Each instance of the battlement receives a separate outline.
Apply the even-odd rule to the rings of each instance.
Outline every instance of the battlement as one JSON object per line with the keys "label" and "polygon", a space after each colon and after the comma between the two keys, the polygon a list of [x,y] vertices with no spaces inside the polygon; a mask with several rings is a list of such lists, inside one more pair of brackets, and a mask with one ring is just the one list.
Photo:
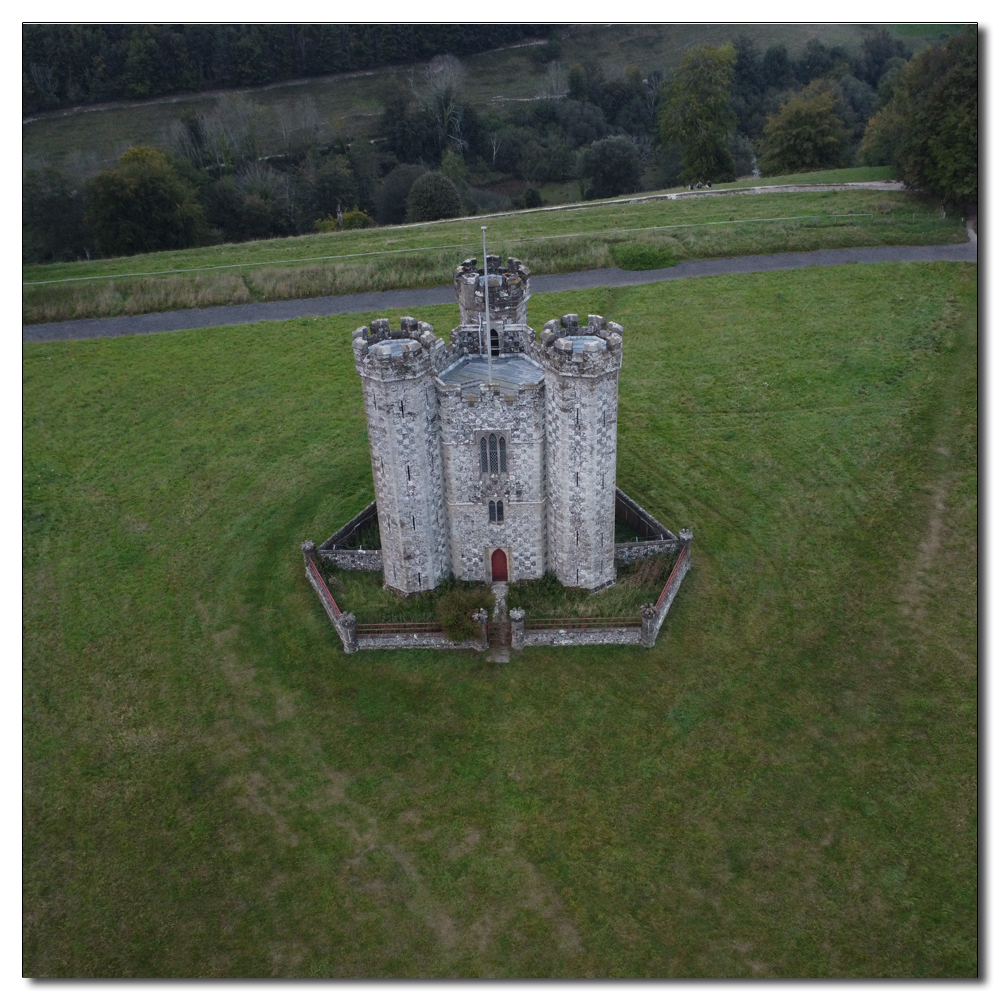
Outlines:
{"label": "battlement", "polygon": [[369,326],[362,326],[353,332],[353,346],[358,374],[384,378],[401,377],[411,377],[411,369],[421,373],[432,368],[438,369],[449,352],[444,340],[436,337],[431,324],[403,316],[400,321],[400,330],[391,330],[388,318],[374,319]]}
{"label": "battlement", "polygon": [[623,328],[615,322],[608,322],[602,316],[590,314],[586,326],[581,327],[578,314],[567,314],[558,319],[551,319],[544,325],[541,335],[540,360],[568,374],[579,375],[599,374],[620,367],[623,338]]}
{"label": "battlement", "polygon": [[455,269],[454,282],[463,325],[478,325],[485,312],[485,298],[484,289],[488,281],[490,315],[491,321],[505,319],[520,324],[527,323],[526,305],[530,295],[529,283],[530,271],[519,259],[509,257],[504,268],[498,255],[487,255],[485,270],[477,269],[477,257],[469,258]]}

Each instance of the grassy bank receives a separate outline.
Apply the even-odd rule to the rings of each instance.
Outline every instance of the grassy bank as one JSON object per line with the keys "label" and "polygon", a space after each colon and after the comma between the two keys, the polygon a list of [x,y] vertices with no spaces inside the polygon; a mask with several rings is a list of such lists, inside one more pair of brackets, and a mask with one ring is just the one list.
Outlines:
{"label": "grassy bank", "polygon": [[[977,972],[976,709],[976,267],[933,263],[813,269],[532,298],[531,322],[572,311],[602,313],[626,325],[618,458],[621,486],[666,524],[694,529],[694,564],[654,649],[530,649],[501,667],[473,655],[413,651],[345,657],[303,573],[299,542],[324,537],[371,499],[371,472],[348,332],[367,315],[24,347],[24,976],[975,976]],[[450,309],[425,309],[423,315],[446,330]]]}
{"label": "grassy bank", "polygon": [[[456,259],[481,247],[480,219],[346,232],[176,251],[97,261],[24,267],[23,322],[30,323],[410,287],[427,287],[449,283]],[[939,208],[900,192],[854,191],[740,195],[589,206],[488,218],[490,251],[521,257],[537,274],[616,266],[615,247],[636,243],[653,251],[658,267],[680,260],[837,247],[949,243],[966,240],[963,221],[955,215],[942,218]],[[30,283],[104,277],[108,279],[45,284]]]}

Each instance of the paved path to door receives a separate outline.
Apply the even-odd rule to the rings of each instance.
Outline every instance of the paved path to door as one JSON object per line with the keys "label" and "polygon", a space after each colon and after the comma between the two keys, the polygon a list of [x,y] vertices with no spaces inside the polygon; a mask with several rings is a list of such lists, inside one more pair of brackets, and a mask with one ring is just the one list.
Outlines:
{"label": "paved path to door", "polygon": [[[22,326],[22,342],[26,343],[179,331],[224,325],[357,313],[381,316],[401,310],[418,311],[422,306],[452,304],[455,300],[454,288],[450,285],[432,288],[388,291],[247,304],[107,318],[78,320]],[[531,293],[559,292],[604,287],[621,287],[690,278],[798,269],[813,266],[832,266],[859,263],[950,261],[978,263],[977,241],[970,227],[970,243],[941,246],[916,246],[837,249],[725,258],[684,262],[672,267],[643,271],[629,271],[611,268],[560,274],[543,274],[531,277]]]}

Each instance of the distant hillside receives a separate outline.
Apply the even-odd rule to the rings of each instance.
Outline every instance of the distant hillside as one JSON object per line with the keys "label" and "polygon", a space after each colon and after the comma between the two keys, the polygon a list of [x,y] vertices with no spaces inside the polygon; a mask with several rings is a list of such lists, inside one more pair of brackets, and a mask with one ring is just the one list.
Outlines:
{"label": "distant hillside", "polygon": [[[312,232],[556,204],[695,182],[853,166],[868,122],[891,97],[895,80],[914,52],[950,29],[934,25],[930,39],[911,26],[898,30],[868,25],[638,25],[566,25],[532,38],[528,26],[488,32],[449,26],[400,26],[318,27],[93,28],[25,29],[26,53],[56,46],[42,64],[28,58],[26,72],[42,81],[58,104],[92,62],[90,98],[120,90],[161,96],[38,112],[23,123],[22,248],[25,263],[81,259],[304,234]],[[714,106],[726,109],[713,127],[713,156],[703,163],[688,159],[691,143],[666,129],[665,96],[685,75],[687,57],[723,60]],[[767,123],[799,96],[818,121],[825,141],[763,160]],[[431,171],[440,199],[417,210],[408,197],[418,177]],[[250,85],[203,92],[163,93],[228,80],[251,81]],[[67,57],[51,80],[38,67],[54,66],[59,42]],[[314,78],[305,74],[333,66],[357,69]],[[92,55],[111,44],[116,66]],[[880,153],[868,165],[889,163]],[[255,52],[249,63],[235,57]]]}
{"label": "distant hillside", "polygon": [[299,78],[370,69],[428,59],[441,54],[468,55],[514,42],[545,30],[532,25],[463,23],[412,25],[25,25],[22,29],[22,101],[25,114],[83,104],[243,86],[256,86]]}

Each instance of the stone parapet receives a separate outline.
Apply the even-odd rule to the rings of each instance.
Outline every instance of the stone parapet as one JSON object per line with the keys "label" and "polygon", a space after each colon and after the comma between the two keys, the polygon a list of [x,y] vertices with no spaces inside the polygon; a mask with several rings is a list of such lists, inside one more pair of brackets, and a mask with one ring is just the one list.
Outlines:
{"label": "stone parapet", "polygon": [[558,319],[549,320],[544,326],[540,336],[540,348],[538,358],[546,367],[565,376],[598,378],[620,369],[622,359],[623,329],[619,324],[607,321],[599,315],[590,315],[586,326],[580,326],[578,314],[568,314]]}
{"label": "stone parapet", "polygon": [[501,321],[505,319],[513,323],[527,324],[527,303],[530,296],[529,283],[530,271],[520,260],[510,257],[504,267],[499,256],[488,255],[486,259],[486,272],[477,268],[477,258],[468,258],[454,271],[454,281],[462,324],[478,325],[480,316],[485,312],[484,283],[489,281],[489,304],[491,320]]}

